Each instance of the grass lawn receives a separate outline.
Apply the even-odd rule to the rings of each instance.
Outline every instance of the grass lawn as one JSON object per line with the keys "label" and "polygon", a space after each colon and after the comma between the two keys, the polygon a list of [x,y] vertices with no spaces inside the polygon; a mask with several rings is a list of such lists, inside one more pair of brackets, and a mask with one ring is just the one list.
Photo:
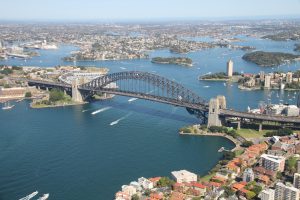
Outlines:
{"label": "grass lawn", "polygon": [[215,176],[216,173],[211,173],[213,174],[208,174],[200,178],[200,180],[204,182],[208,182],[211,178]]}
{"label": "grass lawn", "polygon": [[239,134],[243,137],[247,139],[248,138],[256,138],[263,137],[263,135],[267,132],[271,130],[263,130],[260,132],[256,130],[250,129],[239,129],[241,130],[237,130],[238,134]]}

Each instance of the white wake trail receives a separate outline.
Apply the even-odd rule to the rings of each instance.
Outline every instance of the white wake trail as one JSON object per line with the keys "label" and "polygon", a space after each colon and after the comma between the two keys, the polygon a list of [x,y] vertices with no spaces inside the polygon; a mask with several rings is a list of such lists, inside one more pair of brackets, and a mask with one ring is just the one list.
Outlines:
{"label": "white wake trail", "polygon": [[105,111],[111,109],[111,107],[107,107],[100,109],[93,112],[90,114],[94,115]]}

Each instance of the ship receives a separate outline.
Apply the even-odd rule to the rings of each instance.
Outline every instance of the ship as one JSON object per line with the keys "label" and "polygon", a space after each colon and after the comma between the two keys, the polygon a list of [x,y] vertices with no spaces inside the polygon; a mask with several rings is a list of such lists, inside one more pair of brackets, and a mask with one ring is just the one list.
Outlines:
{"label": "ship", "polygon": [[38,191],[36,191],[28,195],[27,196],[20,199],[18,200],[29,200],[36,196],[38,193]]}
{"label": "ship", "polygon": [[15,105],[10,105],[9,101],[8,103],[7,101],[2,108],[2,110],[8,110],[13,108],[14,106]]}

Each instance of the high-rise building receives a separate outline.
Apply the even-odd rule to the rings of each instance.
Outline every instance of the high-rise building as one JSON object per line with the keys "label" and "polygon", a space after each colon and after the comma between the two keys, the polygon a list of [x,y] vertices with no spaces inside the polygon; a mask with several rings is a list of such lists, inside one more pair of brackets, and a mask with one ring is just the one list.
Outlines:
{"label": "high-rise building", "polygon": [[264,71],[260,71],[260,80],[263,81],[264,81],[265,76],[265,72]]}
{"label": "high-rise building", "polygon": [[258,197],[262,200],[276,200],[274,199],[275,197],[275,190],[271,189],[265,189],[263,190],[262,190]]}
{"label": "high-rise building", "polygon": [[284,184],[280,182],[276,184],[275,191],[275,200],[299,200],[299,189],[296,188],[291,186],[284,185]]}
{"label": "high-rise building", "polygon": [[260,158],[259,164],[266,169],[274,171],[278,171],[283,172],[284,170],[285,161],[285,157],[281,156],[276,156],[268,154],[262,154]]}
{"label": "high-rise building", "polygon": [[295,188],[300,189],[300,174],[299,173],[295,173],[294,175],[294,179],[293,184]]}
{"label": "high-rise building", "polygon": [[268,74],[269,75],[265,75],[264,83],[264,87],[266,88],[270,88],[271,84],[271,76]]}
{"label": "high-rise building", "polygon": [[227,75],[228,77],[232,77],[233,73],[233,61],[230,59],[227,63]]}
{"label": "high-rise building", "polygon": [[253,168],[248,168],[244,171],[243,176],[243,181],[245,182],[249,182],[254,180],[254,173],[252,169]]}
{"label": "high-rise building", "polygon": [[286,77],[286,82],[288,83],[292,83],[293,79],[293,73],[291,72],[287,72]]}

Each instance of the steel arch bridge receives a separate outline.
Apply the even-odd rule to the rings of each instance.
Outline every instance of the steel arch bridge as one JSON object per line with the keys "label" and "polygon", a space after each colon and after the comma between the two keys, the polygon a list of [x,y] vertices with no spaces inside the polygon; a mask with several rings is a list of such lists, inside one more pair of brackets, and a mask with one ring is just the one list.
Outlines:
{"label": "steel arch bridge", "polygon": [[[97,93],[106,93],[125,96],[134,97],[169,104],[177,106],[185,107],[189,109],[205,111],[205,113],[208,109],[208,103],[198,95],[186,88],[180,84],[161,76],[147,72],[135,71],[128,71],[126,72],[119,72],[106,75],[93,80],[85,84],[78,86],[78,89],[81,93],[84,99],[86,99],[93,95]],[[112,83],[116,83],[116,87],[108,87]]]}

